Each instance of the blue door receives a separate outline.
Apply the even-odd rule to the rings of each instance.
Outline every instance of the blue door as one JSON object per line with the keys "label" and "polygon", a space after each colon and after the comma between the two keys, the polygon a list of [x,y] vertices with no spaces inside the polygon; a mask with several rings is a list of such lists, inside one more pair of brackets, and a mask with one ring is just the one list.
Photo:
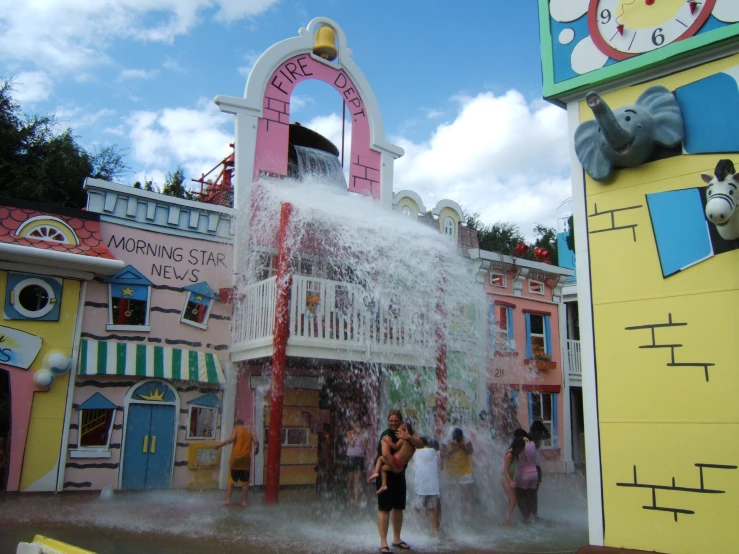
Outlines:
{"label": "blue door", "polygon": [[169,488],[172,465],[172,460],[174,436],[174,418],[175,408],[172,406],[150,405],[152,411],[150,433],[149,453],[146,476],[146,488]]}
{"label": "blue door", "polygon": [[123,470],[122,489],[131,489],[169,488],[170,476],[172,464],[172,451],[174,434],[175,406],[166,406],[146,404],[130,404],[126,426],[126,444],[123,462]]}

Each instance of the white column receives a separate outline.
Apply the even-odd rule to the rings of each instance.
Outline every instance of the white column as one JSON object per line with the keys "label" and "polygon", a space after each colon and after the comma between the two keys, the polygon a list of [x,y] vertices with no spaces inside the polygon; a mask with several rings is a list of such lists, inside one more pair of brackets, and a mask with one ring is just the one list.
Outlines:
{"label": "white column", "polygon": [[572,456],[572,444],[571,433],[572,429],[570,393],[570,378],[569,374],[570,370],[567,348],[568,329],[567,324],[567,305],[561,301],[558,307],[560,346],[562,365],[562,379],[563,383],[562,390],[563,407],[562,420],[563,427],[562,434],[562,440],[564,467],[565,473],[570,473],[574,471],[574,462]]}
{"label": "white column", "polygon": [[[224,366],[224,375],[226,380],[222,404],[220,442],[229,437],[233,429],[233,424],[235,416],[235,405],[238,376],[238,365],[228,361]],[[224,450],[222,449],[220,465],[218,475],[219,488],[224,489],[227,483],[229,463],[229,457],[223,454]]]}
{"label": "white column", "polygon": [[603,546],[604,531],[603,508],[603,501],[601,493],[601,474],[597,388],[595,368],[592,303],[589,264],[587,224],[587,210],[583,169],[574,151],[574,134],[580,122],[578,101],[572,101],[567,104],[571,171],[575,228],[576,265],[578,292],[582,374],[582,379],[587,469],[587,488],[589,539],[590,545]]}
{"label": "white column", "polygon": [[393,192],[394,156],[387,152],[382,152],[381,155],[380,182],[380,202],[383,207],[387,209],[392,209]]}

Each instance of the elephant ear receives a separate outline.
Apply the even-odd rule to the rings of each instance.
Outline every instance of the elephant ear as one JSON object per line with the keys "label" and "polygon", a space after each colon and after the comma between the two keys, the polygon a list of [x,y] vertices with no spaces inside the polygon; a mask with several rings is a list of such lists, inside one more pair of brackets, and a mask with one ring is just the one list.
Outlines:
{"label": "elephant ear", "polygon": [[646,90],[637,100],[636,105],[650,114],[654,124],[653,139],[657,143],[670,148],[676,146],[684,140],[684,131],[683,120],[680,107],[673,93],[663,86],[653,86]]}
{"label": "elephant ear", "polygon": [[608,179],[611,175],[613,171],[613,164],[606,158],[601,149],[601,137],[598,127],[598,123],[594,119],[581,124],[577,129],[574,136],[576,154],[585,171],[596,181],[602,181]]}

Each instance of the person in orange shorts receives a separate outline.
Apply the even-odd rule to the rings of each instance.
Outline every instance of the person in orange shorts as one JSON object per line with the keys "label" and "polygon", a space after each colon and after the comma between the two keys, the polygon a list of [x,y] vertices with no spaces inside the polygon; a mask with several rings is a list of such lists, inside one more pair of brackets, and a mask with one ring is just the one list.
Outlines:
{"label": "person in orange shorts", "polygon": [[232,493],[235,485],[241,484],[242,490],[242,506],[247,506],[247,500],[248,490],[250,479],[250,466],[252,451],[252,447],[254,447],[254,455],[257,455],[259,451],[259,441],[253,434],[250,428],[244,426],[244,421],[238,418],[235,422],[233,430],[229,438],[215,445],[215,448],[221,448],[228,444],[233,444],[231,455],[229,461],[229,471],[227,489],[227,499],[224,505],[230,505]]}

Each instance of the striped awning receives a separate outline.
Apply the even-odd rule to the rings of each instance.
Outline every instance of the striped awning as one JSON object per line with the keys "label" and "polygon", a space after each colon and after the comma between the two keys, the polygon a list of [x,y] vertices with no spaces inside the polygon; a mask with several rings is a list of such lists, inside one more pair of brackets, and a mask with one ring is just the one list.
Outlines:
{"label": "striped awning", "polygon": [[213,384],[225,384],[225,379],[218,358],[212,353],[154,345],[82,339],[80,346],[80,361],[78,375],[87,375],[131,376],[194,381]]}

